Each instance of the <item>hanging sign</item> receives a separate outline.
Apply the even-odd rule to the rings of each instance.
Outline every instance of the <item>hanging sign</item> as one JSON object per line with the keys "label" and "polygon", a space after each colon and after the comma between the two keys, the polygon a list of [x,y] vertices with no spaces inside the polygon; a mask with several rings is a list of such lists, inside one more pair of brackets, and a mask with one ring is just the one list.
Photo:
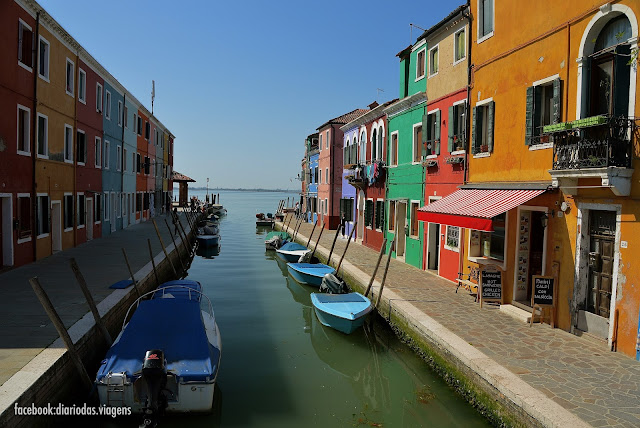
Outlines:
{"label": "hanging sign", "polygon": [[480,274],[481,294],[481,307],[483,301],[487,301],[502,302],[502,272],[498,270],[494,271],[482,270]]}

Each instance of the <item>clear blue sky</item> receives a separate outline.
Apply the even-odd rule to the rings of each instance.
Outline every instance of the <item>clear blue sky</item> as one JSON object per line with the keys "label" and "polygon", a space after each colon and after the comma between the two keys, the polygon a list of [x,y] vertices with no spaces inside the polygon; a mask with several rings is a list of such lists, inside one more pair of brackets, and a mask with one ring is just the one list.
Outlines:
{"label": "clear blue sky", "polygon": [[[155,115],[176,135],[174,169],[198,180],[195,184],[204,186],[208,176],[211,187],[273,188],[298,189],[300,185],[296,180],[304,150],[304,138],[327,120],[357,108],[364,108],[374,100],[384,101],[398,97],[398,59],[394,56],[423,32],[414,28],[410,39],[410,22],[427,29],[465,1],[459,0],[429,1],[274,1],[148,1],[39,0],[40,4],[89,52],[150,110],[151,79],[156,81]],[[378,98],[376,87],[385,90]]]}

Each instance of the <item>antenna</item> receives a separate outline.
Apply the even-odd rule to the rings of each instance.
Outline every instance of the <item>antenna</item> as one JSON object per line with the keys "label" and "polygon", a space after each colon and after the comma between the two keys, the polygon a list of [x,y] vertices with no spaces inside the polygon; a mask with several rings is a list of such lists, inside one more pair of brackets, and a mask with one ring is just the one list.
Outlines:
{"label": "antenna", "polygon": [[377,99],[379,98],[380,94],[380,92],[384,92],[384,90],[380,88],[376,88],[377,92]]}
{"label": "antenna", "polygon": [[156,81],[152,80],[152,87],[151,98],[152,114],[153,116],[153,111],[155,95],[155,82]]}
{"label": "antenna", "polygon": [[425,29],[420,27],[421,26],[415,25],[417,24],[410,23],[410,44],[413,44],[412,29],[414,27],[415,27],[423,31],[427,31]]}

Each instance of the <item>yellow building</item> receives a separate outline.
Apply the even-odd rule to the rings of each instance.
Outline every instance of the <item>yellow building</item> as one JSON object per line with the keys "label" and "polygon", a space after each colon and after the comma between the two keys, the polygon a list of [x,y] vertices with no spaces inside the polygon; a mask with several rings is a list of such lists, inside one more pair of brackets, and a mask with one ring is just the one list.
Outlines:
{"label": "yellow building", "polygon": [[501,271],[503,308],[526,316],[532,312],[533,275],[554,277],[553,309],[545,309],[545,315],[555,315],[555,325],[568,331],[588,333],[635,357],[640,303],[640,268],[632,264],[631,253],[640,244],[638,218],[640,214],[636,139],[637,94],[638,1],[607,2],[592,0],[521,2],[470,1],[472,18],[470,106],[471,154],[469,158],[467,183],[456,193],[439,201],[430,210],[444,222],[468,228],[464,265],[486,271],[489,266]]}

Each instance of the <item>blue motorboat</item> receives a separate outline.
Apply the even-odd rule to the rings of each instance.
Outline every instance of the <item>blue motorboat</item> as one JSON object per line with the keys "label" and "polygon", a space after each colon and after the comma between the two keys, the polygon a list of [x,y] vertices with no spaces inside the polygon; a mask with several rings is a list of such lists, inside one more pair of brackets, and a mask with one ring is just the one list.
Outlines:
{"label": "blue motorboat", "polygon": [[[221,359],[221,342],[211,303],[208,297],[202,293],[201,286],[197,281],[179,280],[162,284],[159,288],[143,295],[132,304],[127,313],[122,330],[102,361],[95,381],[101,406],[127,406],[134,412],[143,412],[144,423],[152,424],[162,412],[207,412],[212,409],[214,390]],[[132,311],[131,319],[127,321]]]}
{"label": "blue motorboat", "polygon": [[333,274],[336,272],[333,267],[319,263],[315,264],[307,263],[288,263],[287,265],[288,271],[292,278],[300,283],[316,287],[320,287],[323,279],[326,274]]}
{"label": "blue motorboat", "polygon": [[304,246],[295,242],[290,242],[283,245],[283,246],[276,250],[276,254],[282,259],[290,263],[294,263],[299,261],[300,257],[311,251]]}
{"label": "blue motorboat", "polygon": [[371,312],[373,307],[370,300],[361,294],[356,292],[344,294],[311,293],[311,301],[315,309],[315,313],[322,324],[347,334],[351,333],[363,325],[367,314]]}

